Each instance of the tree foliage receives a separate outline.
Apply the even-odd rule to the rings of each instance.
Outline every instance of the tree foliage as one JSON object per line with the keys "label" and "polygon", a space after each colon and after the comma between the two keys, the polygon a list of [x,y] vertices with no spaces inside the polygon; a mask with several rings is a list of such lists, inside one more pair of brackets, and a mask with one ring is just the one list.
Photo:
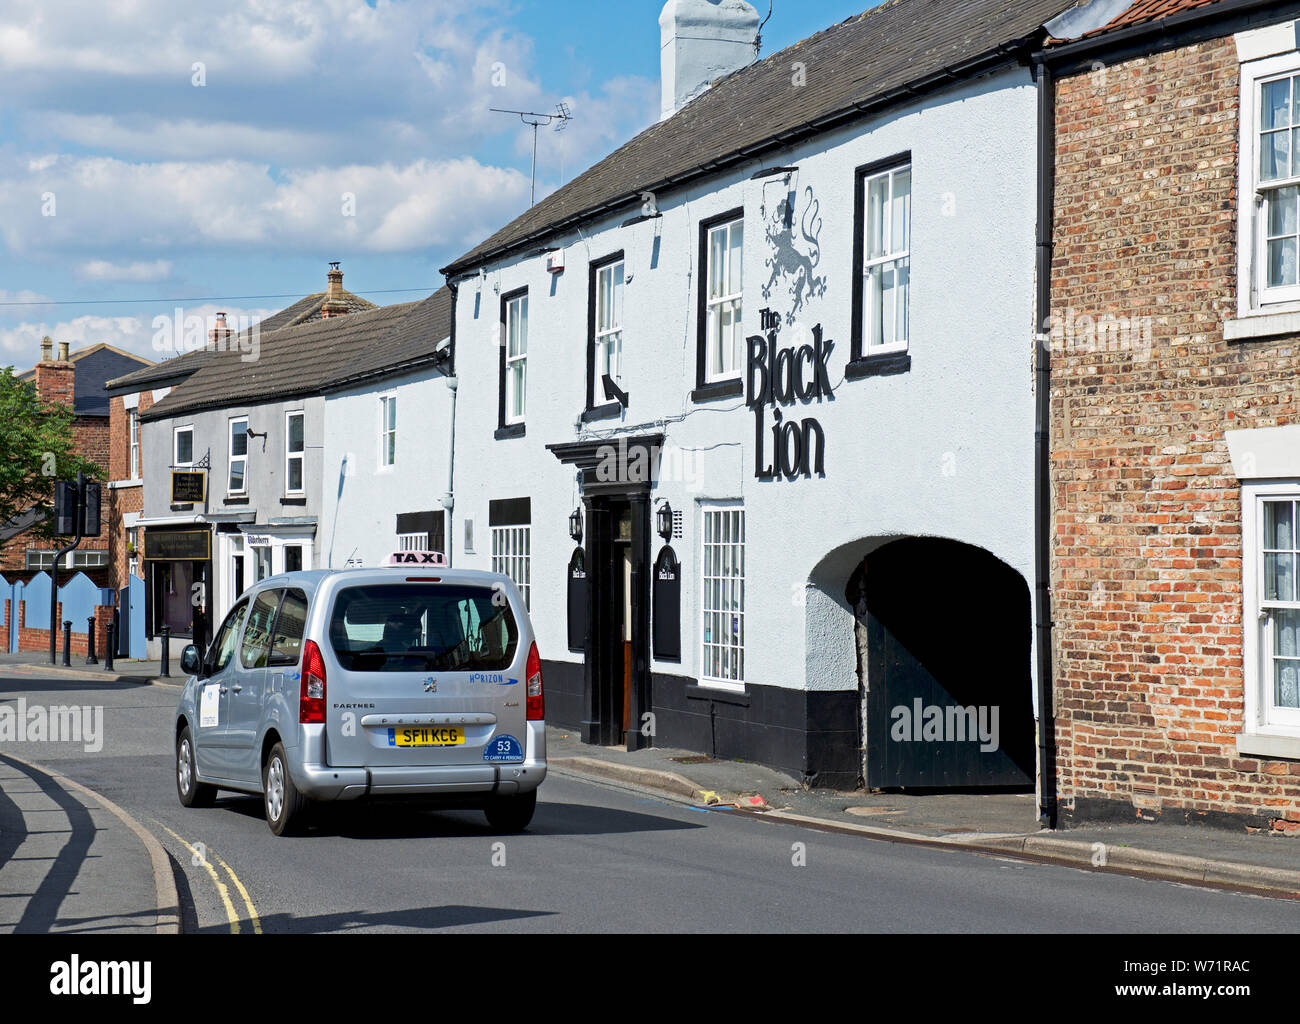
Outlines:
{"label": "tree foliage", "polygon": [[[0,370],[0,527],[33,508],[52,509],[54,484],[58,479],[74,479],[80,470],[90,479],[100,476],[99,467],[75,453],[74,416],[72,408],[40,401],[32,382],[19,380],[10,366]],[[48,517],[31,531],[41,537],[51,537],[53,525]]]}

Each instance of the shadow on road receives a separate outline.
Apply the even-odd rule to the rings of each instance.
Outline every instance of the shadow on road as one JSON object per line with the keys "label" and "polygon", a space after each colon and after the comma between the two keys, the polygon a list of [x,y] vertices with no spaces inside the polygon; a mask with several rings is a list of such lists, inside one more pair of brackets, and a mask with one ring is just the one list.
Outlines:
{"label": "shadow on road", "polygon": [[[83,863],[87,858],[97,830],[87,808],[45,773],[0,754],[0,761],[24,775],[55,803],[67,818],[70,830],[69,837],[46,872],[36,891],[32,893],[14,930],[18,933],[49,933],[59,919],[59,910],[65,897],[69,894]],[[5,809],[12,828],[14,811],[21,815],[17,805],[9,801]],[[24,824],[18,843],[28,834]],[[6,860],[12,857],[15,849],[7,848]]]}
{"label": "shadow on road", "polygon": [[0,697],[11,694],[17,696],[40,692],[60,693],[101,691],[106,692],[125,692],[154,689],[149,683],[141,681],[111,680],[94,678],[93,669],[88,669],[86,677],[54,677],[34,674],[30,675],[7,674],[0,670]]}
{"label": "shadow on road", "polygon": [[416,929],[424,931],[441,928],[451,928],[554,916],[554,912],[452,905],[379,912],[346,911],[302,917],[289,914],[274,914],[261,918],[264,934],[305,933],[316,934],[346,932],[364,929]]}
{"label": "shadow on road", "polygon": [[[300,838],[344,838],[362,840],[418,838],[476,838],[496,835],[479,810],[434,808],[417,804],[375,803],[326,805],[313,808],[307,831]],[[706,827],[700,823],[678,821],[668,817],[609,808],[543,801],[539,803],[534,820],[525,834],[535,836],[584,836],[631,834],[649,832],[690,830]],[[261,797],[232,796],[218,801],[215,809],[264,821],[265,811]]]}

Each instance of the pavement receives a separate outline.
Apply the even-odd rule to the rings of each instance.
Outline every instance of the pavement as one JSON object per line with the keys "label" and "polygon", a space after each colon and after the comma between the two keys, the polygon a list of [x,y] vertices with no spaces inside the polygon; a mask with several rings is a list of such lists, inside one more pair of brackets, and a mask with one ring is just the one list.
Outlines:
{"label": "pavement", "polygon": [[108,670],[102,657],[95,665],[87,665],[85,656],[71,656],[68,668],[62,665],[63,654],[60,647],[56,665],[50,665],[48,652],[25,652],[0,654],[0,669],[18,675],[33,672],[41,675],[81,679],[94,678],[109,682],[155,683],[181,685],[186,678],[179,666],[180,651],[175,649],[169,663],[169,676],[162,676],[162,667],[159,661],[139,660],[116,658],[112,670]]}
{"label": "pavement", "polygon": [[[1172,824],[1140,823],[1048,831],[1038,829],[1033,793],[954,794],[850,793],[805,788],[798,779],[765,766],[668,748],[634,751],[586,746],[572,729],[548,728],[548,753],[552,772],[686,805],[770,822],[936,850],[963,851],[1291,899],[1300,898],[1300,839]],[[173,864],[156,836],[115,803],[43,765],[6,753],[0,755],[0,932],[179,932],[181,910]],[[158,663],[120,661],[111,673],[98,666],[50,667],[42,655],[0,655],[0,671],[10,676],[43,678],[62,688],[76,680],[155,687],[181,685],[179,674],[161,680]]]}

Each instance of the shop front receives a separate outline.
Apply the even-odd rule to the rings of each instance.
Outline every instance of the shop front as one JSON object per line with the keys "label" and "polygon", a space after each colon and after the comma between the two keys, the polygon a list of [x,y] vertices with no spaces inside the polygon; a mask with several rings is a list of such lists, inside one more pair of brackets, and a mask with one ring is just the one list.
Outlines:
{"label": "shop front", "polygon": [[146,630],[148,639],[153,640],[167,627],[172,638],[185,638],[202,647],[211,631],[209,611],[212,607],[212,527],[203,523],[147,526],[143,529],[143,555],[146,585]]}

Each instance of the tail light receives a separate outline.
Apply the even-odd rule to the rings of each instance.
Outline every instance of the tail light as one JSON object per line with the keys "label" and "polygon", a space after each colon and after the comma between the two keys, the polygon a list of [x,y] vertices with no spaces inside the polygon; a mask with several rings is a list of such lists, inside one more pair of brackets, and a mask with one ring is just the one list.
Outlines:
{"label": "tail light", "polygon": [[540,659],[536,643],[533,643],[529,653],[526,672],[527,676],[527,721],[544,721],[544,701],[543,686]]}
{"label": "tail light", "polygon": [[314,641],[308,640],[305,645],[300,696],[300,724],[323,724],[325,720],[326,671],[321,651]]}

